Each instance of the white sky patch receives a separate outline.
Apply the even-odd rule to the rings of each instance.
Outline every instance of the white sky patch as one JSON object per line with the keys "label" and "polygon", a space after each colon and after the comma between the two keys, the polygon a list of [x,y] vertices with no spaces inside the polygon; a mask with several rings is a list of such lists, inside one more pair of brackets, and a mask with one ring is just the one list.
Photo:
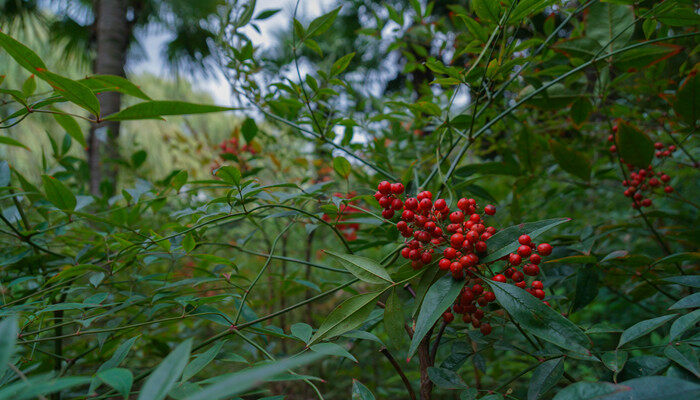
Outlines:
{"label": "white sky patch", "polygon": [[[255,15],[266,9],[282,9],[279,13],[266,20],[256,22],[260,30],[260,33],[248,25],[242,30],[251,40],[256,47],[268,48],[275,44],[273,32],[290,24],[297,0],[259,0],[256,5]],[[131,64],[128,68],[134,73],[148,72],[160,77],[166,77],[170,70],[166,66],[163,56],[165,45],[170,36],[168,32],[150,32],[141,39],[146,58],[142,61]],[[216,103],[220,105],[233,105],[229,85],[223,75],[217,71],[213,71],[213,76],[207,77],[197,77],[185,76],[184,78],[191,82],[194,88],[208,92],[212,95]],[[307,21],[330,11],[336,0],[301,0],[298,9],[297,14]]]}

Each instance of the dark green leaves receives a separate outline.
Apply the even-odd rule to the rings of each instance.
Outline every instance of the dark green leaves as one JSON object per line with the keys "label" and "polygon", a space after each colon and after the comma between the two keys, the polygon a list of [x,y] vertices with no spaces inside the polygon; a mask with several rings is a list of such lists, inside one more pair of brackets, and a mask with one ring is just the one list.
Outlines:
{"label": "dark green leaves", "polygon": [[377,291],[356,295],[346,300],[336,307],[328,316],[308,343],[310,344],[314,343],[324,338],[330,338],[344,333],[357,327],[367,319],[375,305],[377,299],[383,291]]}
{"label": "dark green leaves", "polygon": [[313,37],[318,36],[322,34],[331,27],[337,16],[341,8],[342,7],[337,7],[337,8],[313,20],[309,25],[306,31],[306,37]]}
{"label": "dark green leaves", "polygon": [[600,46],[604,46],[609,49],[621,48],[624,44],[630,40],[634,31],[634,13],[630,6],[623,5],[606,2],[596,2],[589,7],[586,28],[586,36],[596,40]]}
{"label": "dark green leaves", "polygon": [[416,322],[414,334],[407,355],[409,359],[413,356],[421,341],[426,335],[441,316],[452,304],[460,292],[464,284],[462,281],[455,281],[449,274],[444,276],[434,283],[428,290],[422,303]]}
{"label": "dark green leaves", "polygon": [[30,49],[23,44],[2,32],[0,32],[0,46],[20,65],[32,73],[36,73],[39,70],[46,70],[47,68],[41,59]]}
{"label": "dark green leaves", "polygon": [[118,92],[145,100],[151,100],[149,96],[144,93],[140,88],[128,80],[122,77],[114,75],[93,75],[78,81],[82,84],[88,87],[95,92],[103,92],[114,91]]}
{"label": "dark green leaves", "polygon": [[590,164],[583,154],[567,147],[557,141],[551,140],[550,143],[550,149],[555,159],[563,170],[581,179],[586,181],[590,179],[591,169]]}
{"label": "dark green leaves", "polygon": [[67,100],[83,108],[96,116],[100,116],[100,104],[97,98],[88,87],[78,82],[48,71],[37,72],[37,75],[51,85],[56,91],[59,94]]}
{"label": "dark green leaves", "polygon": [[458,389],[466,389],[467,385],[466,384],[457,373],[452,370],[443,368],[433,367],[429,367],[427,372],[430,379],[438,388],[451,390]]}
{"label": "dark green leaves", "polygon": [[344,268],[363,281],[376,284],[386,284],[392,282],[391,278],[384,268],[377,262],[368,258],[349,254],[340,254],[329,251],[325,252],[340,261]]}
{"label": "dark green leaves", "polygon": [[375,398],[371,391],[365,386],[357,380],[353,378],[352,393],[352,400],[375,400]]}
{"label": "dark green leaves", "polygon": [[404,322],[405,320],[401,302],[396,288],[392,288],[385,305],[384,314],[384,318],[383,318],[385,330],[390,339],[391,343],[397,348],[403,341],[405,332],[404,329]]}
{"label": "dark green leaves", "polygon": [[202,353],[197,355],[192,361],[188,363],[183,372],[182,377],[183,382],[188,380],[194,376],[212,361],[215,360],[214,359],[220,351],[225,341],[217,341],[211,348],[206,351]]}
{"label": "dark green leaves", "polygon": [[700,79],[698,76],[698,68],[696,67],[680,84],[676,93],[676,97],[673,103],[673,107],[676,113],[681,117],[684,122],[690,126],[694,126],[695,122],[700,118]]}
{"label": "dark green leaves", "polygon": [[241,172],[236,167],[230,166],[222,166],[215,172],[216,176],[220,178],[225,182],[234,185],[238,185],[242,177]]}
{"label": "dark green leaves", "polygon": [[621,336],[617,347],[619,348],[625,344],[645,335],[660,327],[670,320],[677,316],[676,313],[639,322],[624,331]]}
{"label": "dark green leaves", "polygon": [[119,121],[149,119],[159,119],[163,116],[199,114],[235,110],[236,108],[191,103],[179,101],[161,101],[146,101],[126,108],[116,113],[104,117],[103,120],[108,121]]}
{"label": "dark green leaves", "polygon": [[192,339],[190,338],[184,341],[173,350],[158,366],[149,376],[144,383],[137,400],[163,400],[174,386],[181,375],[189,360],[192,343]]}
{"label": "dark green leaves", "polygon": [[354,52],[346,55],[335,61],[332,66],[330,72],[332,76],[338,75],[344,71],[348,66],[353,57],[354,57],[355,53]]}
{"label": "dark green leaves", "polygon": [[258,128],[256,123],[254,119],[247,117],[241,126],[241,132],[247,143],[249,143],[254,139],[258,132]]}
{"label": "dark green leaves", "polygon": [[17,337],[17,318],[14,316],[7,316],[0,323],[0,374],[4,372],[12,357]]}
{"label": "dark green leaves", "polygon": [[527,234],[533,239],[550,229],[570,220],[569,218],[557,218],[528,223],[523,223],[506,228],[498,232],[489,239],[487,243],[489,254],[480,262],[492,262],[512,252],[516,251],[518,246],[517,240],[520,235]]}
{"label": "dark green leaves", "polygon": [[125,399],[129,399],[129,395],[133,382],[133,375],[128,369],[122,368],[114,368],[97,373],[97,377],[103,382],[119,392]]}
{"label": "dark green leaves", "polygon": [[489,284],[493,290],[499,303],[523,329],[540,338],[561,347],[583,355],[590,355],[589,349],[591,345],[589,338],[573,323],[532,295],[522,289],[510,284],[490,281]]}
{"label": "dark green leaves", "polygon": [[617,123],[618,129],[615,138],[618,153],[625,161],[641,168],[646,168],[650,163],[654,154],[654,149],[652,141],[647,135],[631,125],[621,121]]}
{"label": "dark green leaves", "polygon": [[348,178],[352,170],[352,166],[347,159],[341,156],[333,157],[333,167],[336,173],[343,178],[346,179]]}
{"label": "dark green leaves", "polygon": [[80,127],[76,120],[71,116],[66,114],[58,113],[54,113],[53,116],[56,121],[68,134],[71,137],[80,143],[83,147],[87,146],[84,136]]}
{"label": "dark green leaves", "polygon": [[601,400],[643,400],[666,399],[692,399],[700,396],[700,385],[695,383],[675,378],[662,376],[650,376],[622,382],[618,385],[606,382],[577,382],[559,391],[553,400],[588,400],[592,399]]}
{"label": "dark green leaves", "polygon": [[549,391],[553,387],[554,387],[561,378],[564,372],[564,357],[559,357],[542,362],[533,372],[528,389],[527,396],[527,400],[536,400]]}
{"label": "dark green leaves", "polygon": [[681,343],[677,344],[671,344],[665,348],[664,355],[691,373],[697,378],[700,378],[700,369],[698,366],[698,359],[694,349],[688,343]]}
{"label": "dark green leaves", "polygon": [[572,313],[584,307],[592,301],[596,296],[598,292],[598,273],[594,266],[591,265],[579,266],[576,276],[575,290],[570,313]]}
{"label": "dark green leaves", "polygon": [[75,209],[77,202],[76,198],[70,190],[59,180],[51,176],[43,175],[42,178],[43,184],[47,199],[55,206],[60,209],[71,211]]}
{"label": "dark green leaves", "polygon": [[700,307],[700,293],[694,293],[683,298],[678,301],[668,308],[671,310],[678,309],[692,308],[696,308]]}

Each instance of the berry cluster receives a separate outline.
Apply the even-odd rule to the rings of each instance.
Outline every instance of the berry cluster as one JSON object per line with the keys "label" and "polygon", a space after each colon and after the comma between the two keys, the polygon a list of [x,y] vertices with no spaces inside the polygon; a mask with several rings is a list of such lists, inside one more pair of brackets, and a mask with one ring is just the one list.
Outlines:
{"label": "berry cluster", "polygon": [[[544,284],[538,280],[533,280],[528,288],[525,276],[536,276],[540,272],[538,264],[541,262],[542,256],[550,255],[553,249],[548,243],[535,244],[528,235],[521,235],[518,240],[519,246],[516,252],[502,258],[507,262],[503,267],[503,272],[493,275],[491,279],[498,282],[505,283],[509,280],[513,283],[549,305],[545,299]],[[452,307],[443,313],[443,320],[447,323],[454,321],[454,314],[461,314],[463,322],[472,324],[473,328],[479,328],[483,335],[489,335],[492,329],[490,324],[481,322],[485,315],[484,308],[496,299],[493,292],[484,290],[482,279],[476,277],[469,271],[469,277]],[[522,267],[522,271],[517,269],[526,258],[530,261]],[[481,273],[486,273],[486,270],[481,270]]]}
{"label": "berry cluster", "polygon": [[[625,188],[623,194],[632,199],[632,208],[648,207],[652,205],[652,199],[649,197],[656,191],[660,192],[662,188],[664,193],[669,194],[673,192],[674,188],[667,183],[671,180],[670,176],[662,172],[655,172],[651,164],[646,168],[638,168],[629,163],[625,163],[630,172],[629,179],[622,180],[622,184]],[[661,142],[656,142],[653,147],[656,149],[655,156],[661,159],[672,157],[677,147],[671,144],[668,148]],[[616,146],[612,145],[609,150],[613,153],[617,151]],[[608,141],[614,142],[614,135],[608,135]],[[613,126],[613,132],[617,132],[617,126]],[[621,159],[622,163],[625,160]]]}
{"label": "berry cluster", "polygon": [[[324,213],[322,219],[327,222],[334,220],[336,228],[342,233],[346,240],[353,241],[357,239],[357,235],[356,233],[359,229],[359,224],[355,222],[345,222],[353,219],[353,214],[362,212],[354,206],[358,204],[356,200],[351,200],[347,203],[340,203],[338,206],[338,214],[333,218],[329,215]],[[333,196],[339,198],[350,199],[354,198],[357,194],[354,190],[344,195],[341,193],[334,193]]]}
{"label": "berry cluster", "polygon": [[243,152],[247,152],[254,155],[257,151],[251,145],[247,144],[240,146],[238,138],[234,137],[227,140],[223,140],[219,145],[220,150],[220,154],[223,158],[227,154],[237,156]]}
{"label": "berry cluster", "polygon": [[[486,255],[488,239],[497,232],[495,227],[486,225],[485,219],[496,214],[496,208],[492,205],[486,205],[481,210],[474,198],[461,198],[457,203],[457,210],[451,210],[444,199],[433,200],[433,194],[429,191],[419,192],[416,197],[407,197],[403,202],[400,196],[404,193],[404,184],[381,181],[374,196],[383,209],[382,216],[387,219],[392,218],[396,211],[403,210],[395,227],[405,239],[406,246],[401,251],[401,256],[409,260],[414,269],[419,269],[431,263],[436,253],[442,255],[436,263],[439,269],[450,273],[455,280],[464,280],[464,286],[452,307],[443,314],[444,321],[448,323],[454,321],[454,314],[462,314],[462,320],[481,330],[484,335],[490,334],[492,327],[487,323],[482,323],[485,314],[484,307],[495,300],[495,293],[484,290],[482,276],[491,276],[492,280],[505,283],[509,280],[543,301],[545,295],[542,281],[532,281],[528,289],[525,276],[536,276],[540,273],[539,265],[543,257],[551,254],[552,246],[546,243],[535,244],[528,235],[522,235],[518,240],[520,245],[516,252],[490,263],[482,263],[481,259]],[[493,264],[498,261],[507,261],[498,274],[494,274]],[[525,259],[529,261],[520,267]]]}

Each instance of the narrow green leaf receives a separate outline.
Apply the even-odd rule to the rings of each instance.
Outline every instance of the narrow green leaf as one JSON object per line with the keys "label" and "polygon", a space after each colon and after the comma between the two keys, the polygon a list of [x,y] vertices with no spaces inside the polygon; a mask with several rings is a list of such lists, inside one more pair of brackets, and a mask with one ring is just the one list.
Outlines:
{"label": "narrow green leaf", "polygon": [[92,75],[78,81],[94,91],[99,93],[113,91],[139,98],[145,100],[151,100],[151,98],[147,95],[137,86],[128,80],[126,78],[114,75]]}
{"label": "narrow green leaf", "polygon": [[14,314],[4,318],[0,323],[0,376],[5,371],[11,359],[15,349],[15,344],[17,339],[18,329],[17,323],[18,324],[17,318]]}
{"label": "narrow green leaf", "polygon": [[385,330],[390,340],[394,347],[399,348],[403,341],[405,332],[404,328],[405,320],[402,305],[396,288],[392,288],[386,302],[384,312],[384,318],[383,318]]}
{"label": "narrow green leaf", "polygon": [[432,367],[428,367],[428,375],[430,379],[438,388],[448,390],[462,389],[466,389],[467,385],[457,373],[452,370],[444,368]]}
{"label": "narrow green leaf", "polygon": [[588,265],[584,266],[580,266],[577,271],[574,295],[571,306],[570,314],[588,305],[598,294],[598,283],[599,279],[597,270],[592,265]]}
{"label": "narrow green leaf", "polygon": [[79,125],[75,119],[71,116],[66,114],[59,114],[53,113],[53,117],[56,121],[68,134],[71,137],[80,143],[84,148],[87,144],[82,131]]}
{"label": "narrow green leaf", "polygon": [[675,321],[673,323],[670,329],[669,337],[669,341],[673,341],[681,337],[681,335],[689,329],[693,327],[700,322],[700,308],[691,312],[680,317]]}
{"label": "narrow green leaf", "polygon": [[162,116],[198,114],[235,110],[238,108],[191,103],[179,101],[169,101],[158,100],[142,102],[126,108],[116,113],[104,117],[103,120],[109,121],[139,120],[144,119],[161,119]]}
{"label": "narrow green leaf", "polygon": [[217,177],[221,178],[224,182],[229,183],[235,185],[239,184],[242,176],[240,170],[233,166],[223,166],[218,169],[215,173]]}
{"label": "narrow green leaf", "polygon": [[350,62],[356,53],[354,52],[347,54],[334,62],[331,68],[331,76],[335,76],[341,73],[349,66]]}
{"label": "narrow green leaf", "polygon": [[126,400],[129,396],[133,382],[133,375],[128,369],[122,368],[114,368],[97,373],[97,377],[106,384],[119,392]]}
{"label": "narrow green leaf", "polygon": [[620,121],[618,124],[618,130],[615,137],[617,150],[622,158],[627,162],[639,167],[644,168],[648,167],[652,160],[654,153],[654,148],[651,139],[644,133],[627,123]]}
{"label": "narrow green leaf", "polygon": [[368,258],[350,254],[341,254],[325,250],[327,251],[324,252],[337,259],[341,262],[342,266],[358,278],[368,283],[381,284],[391,283],[392,279],[386,270],[377,262]]}
{"label": "narrow green leaf", "polygon": [[291,334],[296,337],[303,341],[304,343],[308,343],[312,336],[313,332],[313,328],[309,325],[305,323],[294,323],[290,328]]}
{"label": "narrow green leaf", "polygon": [[671,282],[677,284],[696,288],[700,288],[700,275],[685,275],[681,276],[677,276],[669,277],[663,279],[664,281]]}
{"label": "narrow green leaf", "polygon": [[677,314],[671,314],[651,319],[645,320],[635,324],[623,332],[618,343],[617,348],[619,348],[625,344],[652,332],[677,316]]}
{"label": "narrow green leaf", "polygon": [[352,169],[351,165],[347,159],[341,156],[333,157],[333,167],[336,173],[342,177],[342,178],[347,179],[351,173]]}
{"label": "narrow green leaf", "polygon": [[[105,371],[111,369],[118,367],[124,360],[128,354],[131,348],[139,336],[135,336],[122,343],[115,351],[110,359],[105,362],[98,368],[97,372]],[[90,385],[88,392],[93,393],[99,386],[99,382],[97,379],[93,379]]]}
{"label": "narrow green leaf", "polygon": [[324,338],[328,338],[336,336],[356,328],[364,322],[369,316],[375,305],[376,300],[383,291],[376,291],[357,295],[351,297],[340,304],[332,311],[321,325],[315,334],[310,340],[308,344],[312,344]]}
{"label": "narrow green leaf", "polygon": [[43,175],[42,178],[44,189],[47,199],[58,208],[62,210],[74,210],[76,206],[77,202],[76,198],[72,192],[59,180],[51,176]]}
{"label": "narrow green leaf", "polygon": [[559,391],[553,400],[637,400],[680,399],[692,399],[700,396],[700,384],[676,378],[661,376],[649,376],[625,381],[617,385],[609,382],[577,382]]}
{"label": "narrow green leaf", "polygon": [[244,121],[241,127],[241,131],[247,143],[249,143],[254,139],[258,132],[258,128],[256,123],[254,119],[247,117]]}
{"label": "narrow green leaf", "polygon": [[352,395],[351,400],[375,400],[375,397],[369,389],[357,380],[353,379],[352,391]]}
{"label": "narrow green leaf", "polygon": [[536,400],[546,393],[556,385],[563,375],[564,371],[564,358],[562,357],[557,358],[545,361],[536,367],[530,380],[527,395],[527,400]]}
{"label": "narrow green leaf", "polygon": [[47,374],[41,374],[41,375],[29,377],[26,381],[24,380],[8,385],[0,389],[0,400],[28,400],[58,392],[71,388],[83,385],[90,381],[90,377],[78,377],[80,376],[71,377],[55,378]]}
{"label": "narrow green leaf", "polygon": [[14,139],[4,136],[0,136],[0,144],[3,144],[12,146],[21,147],[27,150],[31,150],[29,148],[20,142]]}
{"label": "narrow green leaf", "polygon": [[511,284],[489,281],[488,283],[494,292],[499,303],[523,329],[540,338],[561,347],[583,355],[590,355],[591,340],[575,324],[550,307],[546,306],[543,302],[524,290]]}
{"label": "narrow green leaf", "polygon": [[225,342],[226,341],[219,341],[210,348],[210,349],[203,353],[197,355],[192,361],[188,363],[183,372],[181,382],[187,381],[193,377],[211,362],[217,356]]}
{"label": "narrow green leaf", "polygon": [[428,290],[422,302],[420,310],[418,315],[412,340],[407,354],[408,360],[413,356],[422,340],[441,316],[452,304],[459,294],[464,285],[463,281],[454,280],[449,274],[444,276],[434,283]]}
{"label": "narrow green leaf", "polygon": [[233,398],[234,396],[245,392],[252,388],[257,388],[267,379],[284,372],[316,361],[323,357],[321,354],[310,353],[305,355],[297,356],[278,361],[261,366],[250,368],[243,371],[221,376],[218,378],[217,382],[212,384],[193,394],[186,396],[183,400],[220,400]]}
{"label": "narrow green leaf", "polygon": [[601,359],[606,367],[616,374],[618,374],[623,369],[628,357],[628,352],[621,350],[616,350],[603,353]]}
{"label": "narrow green leaf", "polygon": [[586,21],[586,36],[595,39],[602,46],[607,46],[607,49],[621,48],[630,40],[634,31],[634,12],[630,6],[603,2],[598,2],[591,5],[588,9],[588,17]]}
{"label": "narrow green leaf", "polygon": [[555,159],[561,168],[568,173],[586,181],[590,179],[591,169],[589,162],[582,153],[573,150],[554,140],[550,140],[550,149]]}
{"label": "narrow green leaf", "polygon": [[335,343],[320,343],[309,346],[311,350],[320,354],[347,358],[357,363],[357,359],[343,347]]}
{"label": "narrow green leaf", "polygon": [[37,86],[35,76],[34,74],[31,74],[29,78],[25,80],[25,81],[22,86],[22,91],[25,97],[28,97],[32,95],[35,91]]}
{"label": "narrow green leaf", "polygon": [[35,73],[39,70],[47,70],[46,66],[39,56],[26,46],[18,41],[2,32],[0,32],[0,46],[20,65],[32,73]]}
{"label": "narrow green leaf", "polygon": [[318,17],[311,22],[306,32],[306,36],[310,37],[314,37],[322,34],[331,27],[337,16],[341,8],[342,7],[338,7],[333,10],[325,14]]}
{"label": "narrow green leaf", "polygon": [[696,378],[700,378],[700,369],[698,366],[698,359],[693,348],[688,343],[682,343],[676,345],[672,344],[666,347],[664,351],[664,355],[685,369],[693,374]]}
{"label": "narrow green leaf", "polygon": [[78,82],[49,71],[36,72],[37,76],[51,85],[55,89],[56,93],[60,95],[67,100],[83,108],[96,116],[100,116],[100,105],[99,101],[92,91],[86,86]]}
{"label": "narrow green leaf", "polygon": [[174,386],[180,377],[189,360],[192,343],[192,339],[188,338],[175,348],[158,366],[149,376],[144,383],[139,393],[138,400],[163,400]]}
{"label": "narrow green leaf", "polygon": [[671,310],[678,309],[692,308],[696,308],[700,307],[700,293],[695,293],[681,299],[668,308]]}

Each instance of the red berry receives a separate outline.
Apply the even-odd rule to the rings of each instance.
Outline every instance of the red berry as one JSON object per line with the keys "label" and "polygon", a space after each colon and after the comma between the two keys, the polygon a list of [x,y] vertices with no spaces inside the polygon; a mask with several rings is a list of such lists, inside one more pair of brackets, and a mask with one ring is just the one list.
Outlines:
{"label": "red berry", "polygon": [[488,205],[484,207],[484,212],[488,215],[495,215],[496,211],[496,208],[492,205]]}
{"label": "red berry", "polygon": [[531,276],[535,276],[539,274],[540,271],[538,266],[533,264],[528,264],[523,267],[523,272],[527,275]]}
{"label": "red berry", "polygon": [[641,205],[644,207],[648,207],[652,205],[652,200],[647,198],[642,200]]}
{"label": "red berry", "polygon": [[522,260],[521,256],[515,253],[511,253],[509,256],[508,260],[510,264],[516,266],[520,264]]}
{"label": "red berry", "polygon": [[430,199],[426,198],[425,198],[421,200],[419,204],[419,209],[423,211],[429,211],[432,207],[432,203]]}
{"label": "red berry", "polygon": [[670,181],[670,176],[666,174],[662,174],[660,177],[661,181],[664,181],[662,182],[666,183]]}
{"label": "red berry", "polygon": [[431,239],[430,235],[428,232],[424,231],[418,231],[414,234],[414,238],[420,241],[421,242],[429,242]]}
{"label": "red berry", "polygon": [[415,198],[407,198],[405,202],[405,208],[409,210],[415,210],[418,206],[418,200]]}
{"label": "red berry", "polygon": [[529,259],[531,263],[536,265],[540,263],[541,261],[541,256],[537,254],[532,254]]}
{"label": "red berry", "polygon": [[617,150],[616,145],[611,145],[609,148],[609,152],[614,153],[616,153]]}
{"label": "red berry", "polygon": [[658,150],[660,150],[664,148],[665,147],[663,143],[659,142],[655,142],[657,143],[654,143],[654,148]]}
{"label": "red berry", "polygon": [[401,183],[394,183],[390,185],[390,189],[393,194],[402,194],[404,191],[404,185]]}
{"label": "red berry", "polygon": [[387,208],[391,207],[393,200],[392,198],[387,196],[384,196],[379,199],[379,205],[383,208]]}
{"label": "red berry", "polygon": [[526,282],[524,281],[520,281],[515,284],[518,288],[525,289],[526,287]]}
{"label": "red berry", "polygon": [[406,230],[402,231],[400,231],[401,236],[408,238],[413,236],[413,229],[409,227]]}
{"label": "red berry", "polygon": [[397,229],[401,232],[402,232],[409,228],[407,223],[404,221],[399,221],[396,225]]}
{"label": "red berry", "polygon": [[473,215],[472,213],[469,219],[469,220],[475,223],[476,223],[480,222],[481,218],[479,214],[474,213]]}
{"label": "red berry", "polygon": [[402,220],[408,222],[412,222],[414,218],[414,214],[413,211],[407,209],[402,212],[401,217]]}
{"label": "red berry", "polygon": [[444,210],[447,206],[447,204],[445,200],[443,199],[438,199],[437,201],[436,199],[434,206],[436,210]]}
{"label": "red berry", "polygon": [[542,282],[540,281],[533,281],[531,285],[533,289],[543,289],[544,287]]}
{"label": "red berry", "polygon": [[457,204],[458,209],[462,210],[463,211],[467,211],[465,210],[469,207],[469,203],[467,199],[465,198],[460,198]]}
{"label": "red berry", "polygon": [[471,230],[468,232],[467,232],[465,237],[466,239],[467,240],[472,243],[476,243],[477,242],[479,238],[479,234],[475,231]]}
{"label": "red berry", "polygon": [[386,209],[382,211],[382,216],[386,219],[391,219],[394,215],[394,210],[392,209]]}
{"label": "red berry", "polygon": [[437,226],[434,221],[429,221],[424,224],[424,229],[429,232],[433,232],[437,227]]}
{"label": "red berry", "polygon": [[419,260],[421,256],[421,252],[417,249],[411,249],[409,253],[409,259],[415,261]]}
{"label": "red berry", "polygon": [[528,245],[531,243],[531,239],[529,235],[522,235],[518,238],[518,242],[522,245]]}
{"label": "red berry", "polygon": [[543,300],[545,297],[545,292],[541,289],[535,289],[533,295],[534,293],[534,296],[541,300]]}
{"label": "red berry", "polygon": [[381,181],[378,186],[378,191],[385,195],[391,193],[391,186],[390,182],[386,181]]}
{"label": "red berry", "polygon": [[429,264],[432,260],[432,253],[426,251],[421,254],[421,261],[425,264]]}
{"label": "red berry", "polygon": [[480,330],[483,335],[488,335],[492,332],[492,328],[489,323],[485,323],[481,325]]}
{"label": "red berry", "polygon": [[486,292],[483,294],[483,298],[488,302],[492,302],[495,301],[495,294],[492,292]]}
{"label": "red berry", "polygon": [[449,270],[450,268],[451,262],[450,260],[446,258],[442,258],[438,263],[438,266],[440,270]]}
{"label": "red berry", "polygon": [[454,233],[450,238],[450,243],[452,247],[457,248],[461,248],[462,244],[463,243],[465,239],[463,235],[459,233]]}
{"label": "red berry", "polygon": [[451,323],[454,319],[454,315],[450,312],[444,312],[442,316],[445,323]]}
{"label": "red berry", "polygon": [[498,275],[493,276],[492,280],[503,283],[505,283],[507,279],[503,274],[496,274]]}
{"label": "red berry", "polygon": [[475,248],[476,252],[481,253],[485,253],[487,250],[487,246],[486,242],[482,241],[478,241],[477,243],[476,241]]}
{"label": "red berry", "polygon": [[381,192],[377,191],[376,193],[375,191],[374,198],[378,201],[384,196]]}
{"label": "red berry", "polygon": [[452,213],[449,216],[450,221],[455,224],[461,223],[464,219],[464,214],[460,211],[456,211]]}
{"label": "red berry", "polygon": [[403,208],[404,207],[403,203],[400,199],[396,198],[395,198],[392,203],[392,208],[395,210],[399,210]]}
{"label": "red berry", "polygon": [[511,279],[516,282],[524,282],[524,277],[523,272],[515,270],[517,271],[513,272]]}
{"label": "red berry", "polygon": [[669,186],[667,186],[664,188],[664,192],[667,193],[672,193],[674,191],[673,187]]}
{"label": "red berry", "polygon": [[551,254],[552,252],[552,246],[547,243],[542,243],[537,246],[537,252],[542,256],[547,256]]}
{"label": "red berry", "polygon": [[450,260],[455,258],[457,253],[456,249],[455,249],[451,247],[448,247],[444,249],[443,254],[445,258],[450,259]]}
{"label": "red berry", "polygon": [[522,245],[518,247],[517,253],[522,257],[528,257],[531,253],[531,248],[527,245]]}
{"label": "red berry", "polygon": [[463,270],[461,265],[457,262],[453,262],[450,266],[450,270],[453,278],[456,279],[462,279],[463,277]]}
{"label": "red berry", "polygon": [[416,240],[412,240],[407,243],[407,244],[409,248],[413,249],[417,249],[420,247],[420,243]]}
{"label": "red berry", "polygon": [[407,259],[409,258],[409,254],[411,250],[409,247],[404,247],[401,251],[401,255],[402,257]]}
{"label": "red berry", "polygon": [[496,228],[492,226],[490,226],[486,228],[486,232],[492,235],[496,233]]}

